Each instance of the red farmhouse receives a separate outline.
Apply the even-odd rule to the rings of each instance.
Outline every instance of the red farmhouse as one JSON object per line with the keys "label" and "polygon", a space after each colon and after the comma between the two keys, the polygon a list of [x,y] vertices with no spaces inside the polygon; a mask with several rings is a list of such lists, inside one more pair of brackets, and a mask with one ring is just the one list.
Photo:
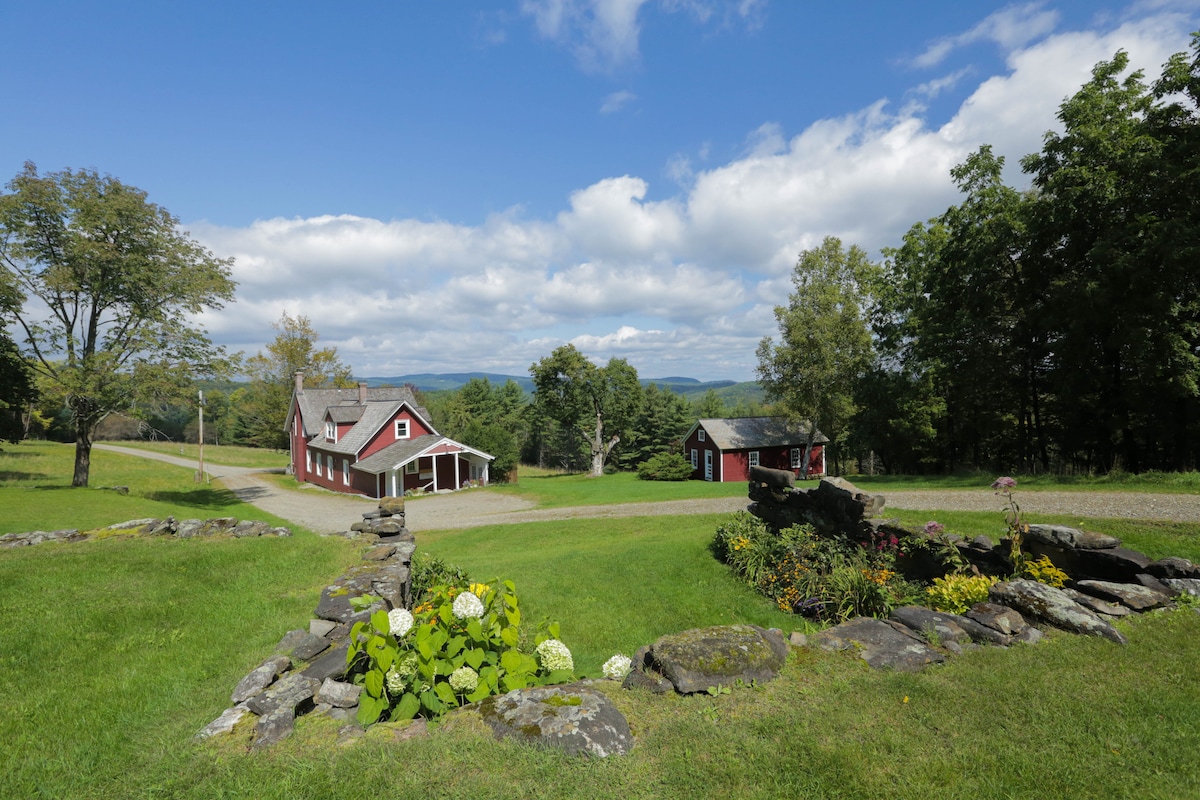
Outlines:
{"label": "red farmhouse", "polygon": [[[783,417],[752,417],[732,419],[700,419],[684,438],[684,455],[690,459],[693,470],[692,478],[720,482],[748,481],[750,467],[756,465],[777,469],[790,469],[799,477],[809,426],[788,424]],[[807,477],[819,477],[825,474],[824,446],[829,440],[817,430]]]}
{"label": "red farmhouse", "polygon": [[302,373],[297,373],[286,429],[290,439],[291,469],[297,480],[340,492],[374,497],[401,496],[408,490],[447,491],[463,487],[468,481],[486,484],[492,456],[442,436],[434,428],[425,409],[419,405],[408,388],[368,388],[364,382],[353,389],[304,389]]}

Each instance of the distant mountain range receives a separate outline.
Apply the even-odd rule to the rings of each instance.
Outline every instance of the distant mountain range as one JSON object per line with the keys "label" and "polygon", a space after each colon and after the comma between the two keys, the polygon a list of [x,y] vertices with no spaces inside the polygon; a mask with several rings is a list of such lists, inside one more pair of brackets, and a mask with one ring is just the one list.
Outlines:
{"label": "distant mountain range", "polygon": [[[412,384],[422,391],[455,391],[473,378],[486,379],[493,384],[502,385],[509,380],[516,382],[527,393],[533,393],[533,383],[531,377],[478,372],[433,374],[427,373],[385,377],[366,377],[358,380],[364,380],[371,386]],[[675,376],[666,378],[640,379],[643,385],[654,384],[691,399],[695,395],[701,395],[712,388],[724,401],[735,403],[743,397],[752,400],[762,400],[762,391],[757,382],[736,382],[728,380],[703,382],[693,378]]]}

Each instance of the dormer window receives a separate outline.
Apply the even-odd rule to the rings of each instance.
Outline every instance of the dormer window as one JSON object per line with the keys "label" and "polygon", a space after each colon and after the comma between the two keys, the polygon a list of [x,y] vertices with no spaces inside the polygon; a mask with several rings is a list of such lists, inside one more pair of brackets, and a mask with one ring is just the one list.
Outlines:
{"label": "dormer window", "polygon": [[328,419],[325,423],[325,437],[327,441],[336,442],[336,426],[334,422]]}
{"label": "dormer window", "polygon": [[397,440],[409,438],[409,421],[404,419],[397,419],[395,422],[395,437]]}
{"label": "dormer window", "polygon": [[703,428],[699,428],[697,432],[699,442],[706,442],[706,432]]}

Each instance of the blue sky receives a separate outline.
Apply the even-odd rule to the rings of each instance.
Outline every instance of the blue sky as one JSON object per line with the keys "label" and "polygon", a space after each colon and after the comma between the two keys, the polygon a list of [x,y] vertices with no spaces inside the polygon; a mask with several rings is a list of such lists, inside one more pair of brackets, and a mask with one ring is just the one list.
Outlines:
{"label": "blue sky", "polygon": [[7,4],[0,11],[6,42],[0,176],[14,176],[29,159],[44,171],[90,167],[142,188],[216,254],[235,258],[238,301],[201,319],[216,341],[252,353],[272,338],[280,313],[304,314],[360,376],[475,370],[524,374],[530,363],[568,340],[596,360],[625,356],[644,377],[753,378],[757,341],[776,332],[771,308],[786,301],[795,256],[831,233],[874,253],[957,200],[947,170],[984,142],[1009,158],[1009,180],[1020,186],[1019,157],[1037,149],[1062,99],[1077,90],[1093,64],[1123,47],[1151,79],[1200,25],[1200,2],[870,2],[823,4],[778,0],[518,0],[466,3],[141,3],[111,1]]}

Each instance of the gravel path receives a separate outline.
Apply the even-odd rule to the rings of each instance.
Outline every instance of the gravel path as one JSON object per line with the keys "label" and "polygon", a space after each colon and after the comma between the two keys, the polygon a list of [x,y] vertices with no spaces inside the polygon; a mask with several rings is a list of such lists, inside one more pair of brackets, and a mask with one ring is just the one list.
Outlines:
{"label": "gravel path", "polygon": [[[471,490],[411,499],[407,505],[406,525],[414,532],[420,531],[583,518],[607,518],[725,513],[746,509],[748,499],[736,497],[547,509],[537,509],[530,501],[498,493]],[[377,501],[357,496],[343,495],[309,486],[296,490],[283,489],[255,475],[264,470],[210,464],[207,471],[241,499],[288,521],[319,533],[345,530],[365,512],[377,508]],[[1200,496],[1173,494],[1030,491],[1018,496],[1024,513],[1195,522],[1200,522]],[[994,511],[999,515],[1005,504],[989,490],[947,490],[885,493],[886,509],[971,511]],[[152,459],[194,469],[195,461],[159,453],[98,443],[95,448]]]}

